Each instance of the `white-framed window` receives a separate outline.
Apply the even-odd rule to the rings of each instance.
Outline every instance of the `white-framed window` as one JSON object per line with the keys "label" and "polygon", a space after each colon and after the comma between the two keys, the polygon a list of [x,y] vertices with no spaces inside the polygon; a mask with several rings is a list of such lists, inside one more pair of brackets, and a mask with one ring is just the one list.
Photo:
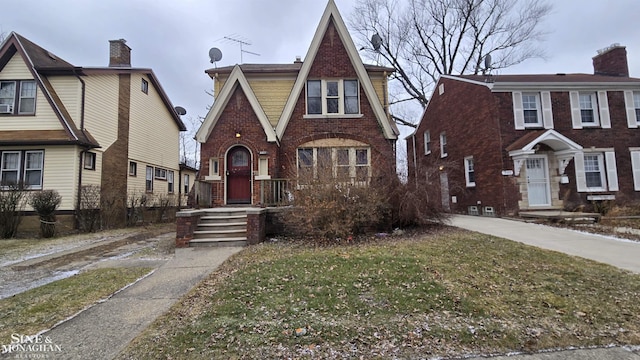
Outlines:
{"label": "white-framed window", "polygon": [[188,174],[184,174],[183,179],[183,192],[185,195],[190,193],[190,175]]}
{"label": "white-framed window", "polygon": [[95,170],[96,166],[96,154],[92,152],[84,152],[83,155],[83,168],[89,170]]}
{"label": "white-framed window", "polygon": [[145,79],[141,79],[141,90],[143,93],[148,94],[148,90],[149,86],[148,81]]}
{"label": "white-framed window", "polygon": [[167,177],[168,193],[174,193],[174,171],[169,171],[171,170],[167,171]]}
{"label": "white-framed window", "polygon": [[629,128],[638,128],[640,125],[640,91],[632,91],[628,90],[624,92],[626,112],[628,125]]}
{"label": "white-framed window", "polygon": [[465,174],[466,186],[469,187],[475,187],[476,185],[475,178],[474,161],[473,156],[469,156],[464,158]]}
{"label": "white-framed window", "polygon": [[551,95],[550,91],[530,92],[513,91],[512,95],[514,116],[514,123],[515,129],[520,130],[528,128],[538,128],[542,127],[546,129],[553,129],[553,112],[552,108]]}
{"label": "white-framed window", "polygon": [[21,185],[27,189],[42,189],[44,150],[27,150],[25,151],[3,151],[0,160],[0,181],[3,187],[10,186]]}
{"label": "white-framed window", "polygon": [[36,84],[34,80],[24,80],[20,81],[0,81],[0,114],[17,114],[24,115],[35,114]]}
{"label": "white-framed window", "polygon": [[153,192],[154,167],[150,166],[146,166],[146,167],[145,188],[146,192]]}
{"label": "white-framed window", "polygon": [[137,163],[132,161],[130,161],[129,164],[129,176],[137,176]]}
{"label": "white-framed window", "polygon": [[580,93],[579,96],[580,111],[581,117],[581,122],[583,126],[599,126],[599,120],[597,108],[597,103],[596,92],[591,93]]}
{"label": "white-framed window", "polygon": [[522,93],[522,102],[524,121],[525,127],[533,126],[534,127],[542,126],[542,114],[540,98],[540,93]]}
{"label": "white-framed window", "polygon": [[605,184],[606,180],[604,170],[604,158],[603,154],[599,153],[595,153],[593,154],[584,154],[584,169],[585,175],[586,185],[589,190],[605,190]]}
{"label": "white-framed window", "polygon": [[584,127],[592,127],[611,128],[611,124],[608,103],[608,96],[606,91],[592,91],[588,92],[569,91],[570,98],[572,123],[574,129],[580,129]]}
{"label": "white-framed window", "polygon": [[210,158],[210,163],[209,172],[211,176],[219,175],[219,163],[218,159]]}
{"label": "white-framed window", "polygon": [[640,191],[640,147],[635,148],[630,148],[631,160],[632,171],[634,184],[634,191]]}
{"label": "white-framed window", "polygon": [[612,149],[595,149],[592,151],[587,151],[575,154],[575,165],[577,189],[580,192],[618,191],[618,180],[615,153]]}
{"label": "white-framed window", "polygon": [[361,184],[367,184],[371,175],[371,168],[370,149],[363,147],[310,147],[308,148],[299,148],[297,153],[298,167],[298,176],[300,184],[309,184],[312,180],[335,179],[343,182]]}
{"label": "white-framed window", "polygon": [[358,80],[352,79],[326,79],[321,80],[308,80],[306,88],[307,110],[307,115],[333,115],[356,114],[360,114],[359,103],[359,84]]}
{"label": "white-framed window", "polygon": [[156,167],[155,170],[155,177],[156,179],[165,180],[167,179],[167,170],[165,169]]}
{"label": "white-framed window", "polygon": [[440,148],[441,158],[443,158],[447,156],[448,155],[447,150],[447,142],[446,133],[441,133],[440,136]]}
{"label": "white-framed window", "polygon": [[424,141],[424,154],[427,155],[431,153],[431,142],[430,131],[426,130],[423,135]]}

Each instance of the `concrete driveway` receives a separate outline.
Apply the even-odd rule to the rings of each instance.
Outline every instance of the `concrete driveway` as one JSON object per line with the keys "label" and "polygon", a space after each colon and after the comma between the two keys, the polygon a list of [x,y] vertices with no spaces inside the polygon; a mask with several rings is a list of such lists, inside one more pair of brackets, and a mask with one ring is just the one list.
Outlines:
{"label": "concrete driveway", "polygon": [[498,218],[461,215],[454,215],[451,219],[451,225],[462,228],[512,240],[538,247],[581,257],[612,265],[636,273],[640,273],[640,242],[581,232],[573,230]]}

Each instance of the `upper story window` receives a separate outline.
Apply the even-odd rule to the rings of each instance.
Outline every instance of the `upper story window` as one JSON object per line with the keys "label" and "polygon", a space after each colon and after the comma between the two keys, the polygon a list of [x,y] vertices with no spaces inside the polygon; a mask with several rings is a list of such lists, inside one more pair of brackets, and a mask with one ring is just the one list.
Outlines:
{"label": "upper story window", "polygon": [[551,95],[550,91],[530,92],[525,92],[515,91],[512,93],[514,117],[514,123],[515,129],[520,130],[528,128],[538,128],[553,129],[553,112],[552,108]]}
{"label": "upper story window", "polygon": [[22,185],[27,189],[42,189],[42,179],[43,167],[44,151],[40,150],[28,150],[26,151],[3,151],[0,160],[0,179],[2,187],[11,186]]}
{"label": "upper story window", "polygon": [[425,131],[423,137],[424,135],[424,151],[425,155],[427,155],[431,153],[431,142],[430,133],[429,131]]}
{"label": "upper story window", "polygon": [[447,156],[448,155],[447,150],[447,140],[446,135],[445,133],[441,133],[440,136],[440,147],[441,157],[443,158]]}
{"label": "upper story window", "polygon": [[599,121],[597,109],[597,99],[595,93],[580,93],[579,96],[580,107],[581,121],[583,126],[595,126],[599,125]]}
{"label": "upper story window", "polygon": [[633,92],[633,100],[635,113],[636,117],[636,122],[638,118],[639,120],[640,118],[640,91],[637,91]]}
{"label": "upper story window", "polygon": [[308,80],[306,89],[307,93],[307,114],[312,115],[333,115],[356,114],[360,114],[359,103],[359,85],[358,80],[351,80],[337,79],[335,80]]}
{"label": "upper story window", "polygon": [[141,91],[146,94],[148,94],[148,89],[149,85],[147,80],[143,79],[141,81]]}
{"label": "upper story window", "polygon": [[537,93],[522,93],[522,101],[524,120],[525,127],[528,126],[542,126],[542,121],[540,101],[540,95]]}
{"label": "upper story window", "polygon": [[601,91],[582,92],[574,91],[570,91],[570,97],[572,124],[574,129],[580,129],[584,127],[592,127],[611,128],[611,124],[609,112],[607,91]]}
{"label": "upper story window", "polygon": [[23,114],[27,115],[31,114],[35,114],[36,86],[35,81],[31,80],[24,80],[20,81],[0,81],[0,114]]}
{"label": "upper story window", "polygon": [[632,91],[628,90],[624,92],[626,112],[628,125],[629,128],[638,128],[640,125],[640,91]]}

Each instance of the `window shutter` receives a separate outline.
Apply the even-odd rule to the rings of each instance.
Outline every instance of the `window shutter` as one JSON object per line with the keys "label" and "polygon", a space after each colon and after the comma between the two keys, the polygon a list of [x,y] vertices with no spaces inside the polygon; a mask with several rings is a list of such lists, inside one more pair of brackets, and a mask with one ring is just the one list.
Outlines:
{"label": "window shutter", "polygon": [[624,91],[625,104],[627,117],[628,127],[631,128],[638,128],[638,120],[636,117],[634,99],[633,95],[633,91]]}
{"label": "window shutter", "polygon": [[572,91],[570,93],[571,114],[572,118],[573,129],[582,129],[582,123],[579,98],[579,93],[576,91]]}
{"label": "window shutter", "polygon": [[586,180],[584,168],[584,154],[581,152],[575,154],[574,158],[576,177],[576,184],[578,192],[583,192],[587,191]]}
{"label": "window shutter", "polygon": [[610,120],[608,103],[607,92],[605,91],[598,91],[598,100],[600,119],[602,129],[603,128],[611,128],[611,124]]}
{"label": "window shutter", "polygon": [[605,157],[608,185],[608,189],[611,191],[617,191],[619,190],[616,164],[615,153],[611,151],[612,152],[605,152]]}
{"label": "window shutter", "polygon": [[512,92],[513,101],[514,121],[515,129],[518,130],[525,129],[524,119],[524,115],[522,101],[522,92]]}
{"label": "window shutter", "polygon": [[541,94],[542,111],[544,128],[547,129],[553,129],[554,126],[553,121],[553,116],[550,92],[544,90]]}
{"label": "window shutter", "polygon": [[640,191],[640,151],[632,151],[631,154],[631,158],[632,168],[634,183],[634,190],[636,191]]}

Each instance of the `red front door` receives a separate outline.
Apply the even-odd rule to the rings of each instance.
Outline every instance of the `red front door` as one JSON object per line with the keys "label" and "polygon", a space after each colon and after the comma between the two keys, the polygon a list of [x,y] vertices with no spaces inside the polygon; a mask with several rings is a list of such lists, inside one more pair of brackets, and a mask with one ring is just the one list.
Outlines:
{"label": "red front door", "polygon": [[249,151],[243,147],[235,147],[229,151],[227,158],[227,164],[228,168],[227,175],[227,204],[251,204],[251,164]]}

